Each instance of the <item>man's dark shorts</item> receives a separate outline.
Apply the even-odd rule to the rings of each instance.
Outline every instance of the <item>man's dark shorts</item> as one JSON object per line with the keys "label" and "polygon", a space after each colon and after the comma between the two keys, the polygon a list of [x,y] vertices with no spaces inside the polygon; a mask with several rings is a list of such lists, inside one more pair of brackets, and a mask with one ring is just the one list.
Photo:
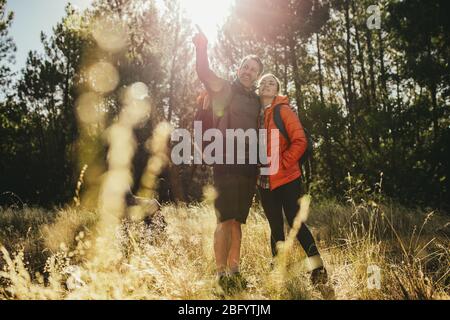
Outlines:
{"label": "man's dark shorts", "polygon": [[215,210],[218,222],[222,222],[233,219],[245,224],[251,207],[256,188],[256,176],[252,175],[250,176],[235,174],[214,174],[214,186],[218,194],[218,196],[215,201]]}

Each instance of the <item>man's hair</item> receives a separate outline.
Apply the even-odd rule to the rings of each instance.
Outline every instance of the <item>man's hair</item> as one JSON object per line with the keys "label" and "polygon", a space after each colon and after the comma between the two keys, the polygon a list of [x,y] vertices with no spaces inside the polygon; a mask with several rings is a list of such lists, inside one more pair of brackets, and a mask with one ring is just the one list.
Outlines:
{"label": "man's hair", "polygon": [[244,57],[241,61],[239,68],[243,68],[242,67],[246,61],[251,60],[253,60],[257,62],[259,66],[260,70],[261,71],[257,74],[260,75],[262,74],[264,70],[264,66],[261,60],[257,55],[252,54]]}
{"label": "man's hair", "polygon": [[260,86],[260,84],[263,79],[268,76],[269,76],[273,77],[276,81],[277,85],[277,94],[279,95],[281,92],[281,82],[275,75],[271,73],[266,73],[268,74],[264,74],[260,79],[258,83],[258,89]]}

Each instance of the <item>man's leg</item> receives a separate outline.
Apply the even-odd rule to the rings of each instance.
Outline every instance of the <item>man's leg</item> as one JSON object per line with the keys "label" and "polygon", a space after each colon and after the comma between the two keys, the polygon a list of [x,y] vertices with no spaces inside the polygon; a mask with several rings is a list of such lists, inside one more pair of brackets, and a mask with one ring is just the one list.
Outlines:
{"label": "man's leg", "polygon": [[214,248],[216,260],[216,266],[218,275],[224,275],[226,271],[227,263],[227,259],[229,254],[231,242],[232,230],[231,226],[232,220],[226,220],[228,221],[218,223],[214,235]]}
{"label": "man's leg", "polygon": [[231,273],[234,274],[239,273],[240,259],[240,252],[242,236],[241,224],[246,222],[254,197],[256,186],[256,176],[247,176],[235,176],[235,187],[237,192],[234,200],[237,204],[236,218],[231,220],[231,243],[228,258],[228,266]]}
{"label": "man's leg", "polygon": [[241,224],[239,221],[233,219],[230,222],[231,231],[231,235],[230,248],[228,254],[228,259],[227,263],[231,273],[235,273],[239,272],[240,258],[240,251],[242,235]]}
{"label": "man's leg", "polygon": [[228,256],[228,265],[230,273],[230,285],[231,293],[235,293],[247,288],[247,280],[241,275],[240,270],[240,252],[242,235],[241,226],[241,222],[237,220],[232,220],[231,229],[231,244]]}

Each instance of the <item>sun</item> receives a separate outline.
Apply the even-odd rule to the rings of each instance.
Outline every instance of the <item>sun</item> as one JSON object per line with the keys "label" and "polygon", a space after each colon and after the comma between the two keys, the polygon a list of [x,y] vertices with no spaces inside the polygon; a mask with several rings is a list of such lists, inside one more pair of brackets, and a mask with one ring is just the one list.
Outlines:
{"label": "sun", "polygon": [[234,4],[234,0],[180,0],[181,6],[188,18],[192,20],[193,24],[197,24],[205,34],[210,42],[215,42],[217,39],[217,31],[224,23],[226,18],[230,15],[232,5]]}

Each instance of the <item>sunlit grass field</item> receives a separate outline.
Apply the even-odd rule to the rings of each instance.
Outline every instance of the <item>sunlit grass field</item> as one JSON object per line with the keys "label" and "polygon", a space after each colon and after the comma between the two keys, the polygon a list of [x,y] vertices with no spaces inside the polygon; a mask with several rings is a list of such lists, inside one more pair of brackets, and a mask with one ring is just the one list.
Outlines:
{"label": "sunlit grass field", "polygon": [[[344,200],[327,199],[314,188],[298,216],[311,227],[329,274],[328,287],[312,287],[304,252],[295,241],[287,241],[281,248],[282,255],[272,262],[269,226],[259,203],[255,201],[243,230],[241,272],[248,282],[246,290],[231,296],[222,296],[216,283],[213,238],[216,221],[213,205],[214,190],[205,187],[204,202],[185,204],[164,203],[159,214],[165,219],[164,227],[144,223],[145,208],[127,212],[123,199],[133,181],[131,169],[138,144],[151,154],[139,184],[139,196],[151,198],[156,196],[162,170],[175,167],[169,147],[174,140],[170,139],[174,129],[170,122],[189,123],[193,119],[179,115],[193,111],[179,108],[171,119],[172,101],[169,105],[169,122],[164,121],[165,108],[156,108],[153,104],[158,95],[165,99],[165,91],[151,92],[145,83],[165,83],[156,71],[156,78],[140,77],[143,73],[129,74],[147,58],[146,52],[128,46],[140,37],[129,37],[127,28],[118,17],[101,15],[85,27],[81,18],[64,20],[63,30],[73,28],[77,33],[88,28],[97,46],[84,53],[77,74],[77,94],[75,108],[78,127],[78,141],[69,147],[81,170],[73,204],[49,210],[20,204],[0,209],[0,299],[290,299],[450,299],[450,216],[431,209],[410,209],[381,196],[381,180],[376,189],[378,194],[359,193],[355,185],[349,189]],[[147,141],[135,141],[134,130],[145,124],[153,131]],[[373,286],[374,266],[380,271]],[[191,85],[183,83],[183,97]],[[181,185],[181,175],[174,174],[176,182]],[[128,52],[126,60],[121,61],[120,55]],[[427,138],[429,134],[426,126],[424,133],[418,132]],[[179,90],[170,84],[170,92]],[[435,130],[440,126],[436,117]],[[173,66],[171,73],[180,71]],[[102,151],[107,144],[107,155]],[[319,32],[316,44],[319,50]]]}
{"label": "sunlit grass field", "polygon": [[[161,210],[168,226],[163,233],[154,228],[149,228],[140,220],[124,219],[116,226],[112,237],[105,243],[99,227],[99,213],[78,207],[67,207],[49,211],[35,208],[9,208],[0,210],[0,241],[2,245],[0,257],[0,299],[218,299],[215,281],[215,267],[213,249],[213,234],[216,223],[212,203],[206,202],[189,205],[164,205]],[[311,285],[302,250],[295,242],[286,259],[278,259],[275,271],[270,268],[269,226],[259,205],[254,203],[247,224],[243,226],[242,263],[241,271],[250,284],[245,291],[226,299],[449,299],[449,275],[450,252],[449,247],[449,218],[438,213],[407,209],[397,205],[367,202],[340,204],[332,200],[316,202],[312,200],[307,222],[312,229],[329,272],[331,286],[334,290],[334,297]],[[380,267],[381,283],[380,289],[368,287],[368,268],[371,264]]]}

